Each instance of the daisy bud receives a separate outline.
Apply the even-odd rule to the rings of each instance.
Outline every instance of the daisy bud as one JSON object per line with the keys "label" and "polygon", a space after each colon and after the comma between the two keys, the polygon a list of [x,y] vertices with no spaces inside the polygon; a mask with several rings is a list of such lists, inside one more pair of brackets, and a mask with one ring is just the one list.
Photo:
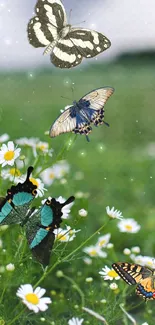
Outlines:
{"label": "daisy bud", "polygon": [[131,253],[130,249],[126,248],[123,250],[123,253],[126,255],[130,255]]}
{"label": "daisy bud", "polygon": [[119,286],[115,283],[111,283],[110,286],[109,286],[111,290],[116,290],[118,287]]}
{"label": "daisy bud", "polygon": [[15,268],[14,264],[10,263],[11,264],[6,265],[6,270],[9,271],[14,271]]}

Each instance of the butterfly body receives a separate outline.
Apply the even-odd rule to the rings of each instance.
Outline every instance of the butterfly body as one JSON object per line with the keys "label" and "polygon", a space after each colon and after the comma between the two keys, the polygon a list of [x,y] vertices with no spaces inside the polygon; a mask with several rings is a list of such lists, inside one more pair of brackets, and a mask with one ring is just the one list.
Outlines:
{"label": "butterfly body", "polygon": [[50,132],[50,137],[54,137],[60,134],[68,132],[72,132],[76,134],[82,134],[86,136],[89,142],[87,135],[92,131],[91,123],[97,126],[104,123],[104,106],[109,97],[113,94],[114,90],[112,87],[102,87],[97,89],[96,89],[87,94],[78,101],[74,101],[72,105],[67,108],[55,121],[51,127]]}
{"label": "butterfly body", "polygon": [[155,270],[153,270],[147,267],[142,266],[138,264],[133,264],[127,263],[120,262],[112,264],[113,269],[120,275],[125,282],[130,285],[136,285],[137,283],[136,293],[141,296],[146,300],[154,300],[155,298]]}
{"label": "butterfly body", "polygon": [[76,66],[80,64],[83,58],[91,58],[97,55],[110,47],[111,44],[108,38],[107,38],[102,34],[95,31],[84,28],[79,28],[73,27],[67,23],[67,18],[64,6],[60,0],[38,0],[35,9],[36,16],[31,19],[28,24],[28,39],[31,45],[35,47],[45,47],[45,54],[51,51],[50,57],[52,62],[56,67],[63,68],[71,68]]}

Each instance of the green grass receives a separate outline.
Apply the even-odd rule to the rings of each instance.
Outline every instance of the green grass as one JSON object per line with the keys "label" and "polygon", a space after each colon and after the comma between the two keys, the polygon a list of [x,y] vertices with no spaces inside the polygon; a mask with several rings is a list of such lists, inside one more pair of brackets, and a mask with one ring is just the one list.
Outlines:
{"label": "green grass", "polygon": [[[67,324],[68,320],[74,316],[84,318],[84,324],[98,325],[99,321],[81,310],[81,301],[78,291],[64,278],[57,279],[56,271],[61,269],[65,275],[74,280],[83,292],[85,299],[85,306],[90,308],[104,316],[109,325],[131,324],[130,320],[124,315],[119,306],[120,303],[125,303],[125,308],[137,321],[138,325],[148,321],[149,325],[154,325],[154,302],[150,301],[146,304],[142,299],[136,296],[133,290],[121,281],[117,282],[120,290],[117,294],[109,289],[109,281],[102,280],[98,273],[104,265],[110,266],[115,261],[130,261],[130,257],[124,256],[123,249],[127,247],[140,246],[142,255],[155,256],[155,201],[154,197],[155,189],[154,177],[155,178],[154,158],[150,158],[147,148],[150,143],[155,141],[155,123],[154,91],[155,87],[154,68],[147,60],[140,64],[135,64],[131,61],[127,64],[119,62],[106,65],[95,65],[69,71],[60,71],[56,69],[48,71],[35,71],[33,77],[29,77],[28,73],[0,74],[0,122],[1,134],[8,133],[12,140],[22,137],[38,137],[42,140],[48,141],[54,150],[54,159],[68,139],[68,135],[62,135],[51,140],[44,133],[50,126],[64,107],[72,103],[73,99],[77,100],[92,89],[108,85],[115,88],[115,92],[105,106],[105,120],[110,124],[110,128],[103,125],[97,128],[94,127],[88,143],[83,136],[78,136],[70,151],[65,151],[62,157],[70,163],[71,170],[67,178],[67,184],[63,185],[55,181],[46,194],[55,197],[59,195],[66,197],[80,191],[89,193],[89,199],[77,199],[72,210],[72,219],[68,222],[71,226],[81,230],[73,241],[67,245],[65,256],[74,250],[108,220],[105,209],[107,205],[112,206],[122,211],[124,218],[130,217],[136,219],[141,226],[141,230],[136,234],[124,234],[119,232],[116,220],[108,222],[100,235],[111,232],[111,241],[114,245],[114,250],[109,251],[107,259],[94,258],[92,265],[85,265],[83,261],[84,254],[81,249],[66,262],[59,264],[44,280],[41,284],[47,291],[47,295],[52,297],[53,303],[45,313],[35,315],[26,309],[14,324],[39,324],[41,316],[46,318],[45,324],[52,324],[52,320],[57,325]],[[4,295],[1,301],[0,314],[7,325],[24,307],[20,303],[14,312],[13,307],[19,303],[15,293],[20,284],[28,283],[35,284],[42,275],[42,268],[34,261],[29,259],[30,253],[27,246],[21,263],[15,255],[19,243],[20,227],[12,226],[1,236],[6,253],[1,250],[0,255],[1,265],[5,265],[11,262],[15,264],[15,271],[1,274],[0,283],[1,293],[5,289]],[[62,243],[59,249],[55,249],[51,261],[52,266],[57,260],[57,255],[64,246]],[[88,209],[88,217],[79,219],[78,212],[82,208]],[[84,179],[78,181],[73,178],[76,171],[83,171]],[[4,195],[7,185],[3,180],[0,195]],[[98,236],[97,234],[86,246],[96,243]],[[92,277],[94,282],[88,283],[84,280],[88,277]],[[99,301],[105,297],[107,304],[103,304]],[[71,89],[72,82],[74,84],[74,99]],[[49,158],[48,164],[53,165],[53,158]],[[61,96],[72,98],[69,100],[61,98]],[[52,296],[52,290],[56,292]],[[100,149],[102,145],[104,150]]]}

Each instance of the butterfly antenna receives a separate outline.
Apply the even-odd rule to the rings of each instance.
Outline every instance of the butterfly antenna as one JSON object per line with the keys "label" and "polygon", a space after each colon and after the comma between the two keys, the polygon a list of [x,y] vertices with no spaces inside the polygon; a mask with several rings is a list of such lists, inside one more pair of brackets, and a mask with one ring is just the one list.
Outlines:
{"label": "butterfly antenna", "polygon": [[68,21],[70,25],[71,19],[72,9],[70,9],[69,16],[69,20]]}
{"label": "butterfly antenna", "polygon": [[90,140],[88,136],[89,135],[86,135],[86,139],[89,143],[90,141]]}
{"label": "butterfly antenna", "polygon": [[77,25],[87,22],[85,20],[78,23],[75,23],[75,25]]}
{"label": "butterfly antenna", "polygon": [[74,96],[74,86],[72,84],[71,91],[72,89],[72,93],[73,101],[75,97]]}
{"label": "butterfly antenna", "polygon": [[109,123],[108,123],[104,121],[103,122],[104,124],[109,127],[110,126]]}
{"label": "butterfly antenna", "polygon": [[71,100],[71,98],[63,97],[65,96],[59,96],[64,99]]}

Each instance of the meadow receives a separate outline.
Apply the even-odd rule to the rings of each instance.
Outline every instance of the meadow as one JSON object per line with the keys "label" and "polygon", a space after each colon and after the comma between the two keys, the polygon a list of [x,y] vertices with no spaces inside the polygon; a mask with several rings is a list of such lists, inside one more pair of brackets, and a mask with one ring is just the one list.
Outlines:
{"label": "meadow", "polygon": [[[60,160],[66,160],[70,168],[62,178],[54,178],[51,186],[44,185],[49,190],[44,193],[44,198],[49,196],[56,197],[61,196],[67,199],[70,195],[75,195],[76,199],[71,211],[69,219],[63,221],[60,227],[65,228],[66,224],[79,231],[73,241],[63,242],[56,240],[48,269],[44,271],[42,267],[33,259],[23,231],[18,225],[10,226],[5,230],[0,230],[1,247],[0,252],[0,325],[20,324],[24,325],[39,324],[63,325],[68,324],[81,324],[80,319],[84,319],[83,324],[129,325],[134,324],[140,325],[145,324],[154,325],[154,301],[146,302],[135,294],[135,286],[129,286],[122,280],[104,280],[98,272],[107,265],[110,269],[112,264],[119,261],[126,262],[133,262],[134,255],[148,256],[149,264],[153,266],[155,251],[155,182],[155,110],[154,103],[155,95],[154,91],[155,87],[154,68],[150,60],[140,59],[128,59],[106,64],[98,63],[67,71],[60,71],[52,67],[43,71],[39,70],[22,72],[0,73],[0,121],[1,135],[5,133],[9,134],[11,142],[23,137],[36,137],[49,144],[49,148],[53,149],[53,157],[43,154],[38,151],[35,157],[31,147],[18,145],[22,149],[20,154],[25,155],[25,167],[21,170],[25,173],[29,164],[35,167],[34,176],[40,177],[38,168],[45,169],[59,163]],[[105,121],[109,123],[110,127],[103,125],[93,129],[88,143],[83,135],[65,134],[51,140],[46,133],[63,108],[92,90],[104,86],[112,86],[116,90],[105,106]],[[51,298],[52,302],[47,311],[36,314],[27,308],[15,294],[21,284],[28,284],[37,285],[39,280],[39,286],[46,289],[46,296]],[[140,230],[134,233],[127,231],[122,233],[118,227],[119,220],[110,218],[106,211],[107,205],[121,211],[124,218],[133,218],[141,226]],[[91,256],[83,251],[84,247],[95,245],[100,237],[107,234],[111,235],[109,241],[112,245],[105,244],[101,250],[108,254],[104,258],[96,254]],[[1,176],[0,182],[1,186],[0,197],[4,195],[13,182]],[[100,314],[106,321],[100,320],[84,311],[81,307],[86,307]],[[84,217],[79,214],[80,209],[84,209],[89,213]],[[14,270],[10,271],[5,268],[10,263],[14,264]],[[68,323],[73,317],[79,317],[79,322]],[[39,206],[42,198],[37,198],[33,204]],[[116,283],[117,287],[110,287],[111,283]],[[139,247],[135,254],[133,247]],[[8,167],[1,167],[1,172]]]}

